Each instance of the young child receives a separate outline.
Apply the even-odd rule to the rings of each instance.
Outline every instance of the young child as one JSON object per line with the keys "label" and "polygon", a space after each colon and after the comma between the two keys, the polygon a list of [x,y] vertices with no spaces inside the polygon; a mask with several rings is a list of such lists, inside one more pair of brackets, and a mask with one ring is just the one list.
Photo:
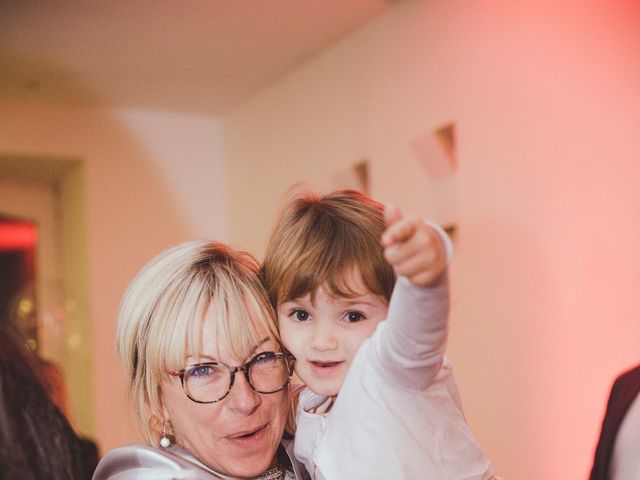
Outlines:
{"label": "young child", "polygon": [[268,245],[263,266],[264,281],[277,314],[283,343],[296,358],[296,373],[307,386],[300,394],[296,421],[295,454],[315,479],[494,479],[492,467],[477,444],[466,423],[449,362],[444,356],[448,316],[448,289],[444,234],[416,217],[403,217],[394,206],[384,210],[382,205],[356,191],[344,190],[321,197],[307,195],[293,199],[285,208]]}

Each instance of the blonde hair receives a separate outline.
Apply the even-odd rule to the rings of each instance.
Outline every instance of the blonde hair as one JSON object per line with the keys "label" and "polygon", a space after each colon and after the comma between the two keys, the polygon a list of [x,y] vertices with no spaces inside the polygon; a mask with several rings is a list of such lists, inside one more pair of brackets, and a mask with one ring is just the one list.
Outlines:
{"label": "blonde hair", "polygon": [[352,291],[348,282],[356,271],[368,290],[389,300],[395,283],[395,273],[384,257],[384,253],[380,238],[386,227],[383,214],[384,209],[382,205],[357,190],[339,190],[323,196],[310,192],[297,193],[285,206],[268,244],[261,273],[272,305],[277,308],[281,303],[309,294],[313,296],[319,287],[326,285],[330,293],[341,296],[351,296],[363,293]]}
{"label": "blonde hair", "polygon": [[149,262],[131,282],[122,300],[117,322],[117,349],[128,376],[130,395],[141,430],[148,443],[154,444],[160,434],[163,416],[162,409],[161,382],[169,370],[183,369],[186,357],[202,355],[202,322],[208,308],[212,308],[217,322],[215,327],[217,341],[240,358],[249,354],[262,339],[258,337],[266,332],[278,339],[274,314],[258,275],[258,265],[254,257],[247,253],[234,250],[221,243],[202,241],[182,243],[165,251]]}

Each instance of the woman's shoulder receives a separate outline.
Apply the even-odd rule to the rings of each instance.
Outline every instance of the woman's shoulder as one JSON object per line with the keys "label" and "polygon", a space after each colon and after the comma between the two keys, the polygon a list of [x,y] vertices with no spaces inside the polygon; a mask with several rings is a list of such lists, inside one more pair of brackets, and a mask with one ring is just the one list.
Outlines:
{"label": "woman's shoulder", "polygon": [[161,449],[142,444],[134,444],[116,448],[108,452],[100,461],[91,480],[137,480],[152,479],[201,480],[217,478],[172,449]]}
{"label": "woman's shoulder", "polygon": [[[217,474],[201,464],[184,450],[178,447],[173,447],[166,449],[155,448],[144,444],[134,444],[112,449],[100,461],[91,480],[199,480],[228,479],[229,477]],[[310,479],[301,463],[297,462],[293,454],[293,442],[289,440],[283,440],[282,445],[288,456],[293,467],[295,479],[304,480]]]}

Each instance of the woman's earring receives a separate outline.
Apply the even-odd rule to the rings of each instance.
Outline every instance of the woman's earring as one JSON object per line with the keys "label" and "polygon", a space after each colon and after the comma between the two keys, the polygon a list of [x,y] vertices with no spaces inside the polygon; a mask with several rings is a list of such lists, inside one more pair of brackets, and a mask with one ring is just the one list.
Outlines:
{"label": "woman's earring", "polygon": [[162,437],[160,439],[159,443],[162,448],[167,448],[171,446],[171,440],[168,435],[166,431],[167,423],[165,420],[163,423]]}

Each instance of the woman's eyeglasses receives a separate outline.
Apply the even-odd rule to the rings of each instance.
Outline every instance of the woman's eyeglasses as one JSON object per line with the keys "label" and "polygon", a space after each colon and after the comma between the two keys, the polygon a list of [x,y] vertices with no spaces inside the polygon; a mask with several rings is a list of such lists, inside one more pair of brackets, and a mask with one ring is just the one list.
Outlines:
{"label": "woman's eyeglasses", "polygon": [[179,377],[184,391],[188,398],[197,403],[215,403],[226,397],[232,388],[236,373],[242,370],[248,383],[256,392],[264,394],[274,393],[283,390],[289,383],[292,375],[295,361],[292,355],[287,352],[261,352],[255,356],[243,365],[232,367],[220,362],[207,362],[195,364],[177,372],[167,372],[171,375]]}

